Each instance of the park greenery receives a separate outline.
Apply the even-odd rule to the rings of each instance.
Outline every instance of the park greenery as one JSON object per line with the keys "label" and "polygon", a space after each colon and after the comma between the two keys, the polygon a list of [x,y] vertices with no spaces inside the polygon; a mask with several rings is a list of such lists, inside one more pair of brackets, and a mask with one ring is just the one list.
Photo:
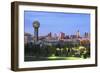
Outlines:
{"label": "park greenery", "polygon": [[66,43],[62,41],[61,41],[57,43],[40,42],[32,42],[25,44],[25,53],[24,51],[25,57],[25,61],[30,61],[30,60],[34,61],[41,60],[72,60],[81,59],[85,59],[90,57],[90,43],[88,41],[76,42],[75,43],[69,42]]}

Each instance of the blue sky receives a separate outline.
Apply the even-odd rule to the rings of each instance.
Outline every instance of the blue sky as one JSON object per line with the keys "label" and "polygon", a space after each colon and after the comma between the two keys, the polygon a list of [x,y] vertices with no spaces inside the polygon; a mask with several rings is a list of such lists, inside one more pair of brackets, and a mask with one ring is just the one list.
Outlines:
{"label": "blue sky", "polygon": [[86,14],[80,13],[82,14],[78,13],[71,13],[55,12],[44,12],[40,11],[42,12],[38,11],[24,11],[24,31],[29,33],[34,34],[34,28],[32,27],[32,23],[36,20],[38,20],[40,23],[39,33],[40,37],[42,35],[46,35],[50,32],[52,32],[54,35],[54,33],[59,34],[60,32],[64,32],[66,34],[70,35],[75,34],[77,30],[79,30],[81,35],[83,35],[85,31],[86,32],[90,32],[90,14]]}

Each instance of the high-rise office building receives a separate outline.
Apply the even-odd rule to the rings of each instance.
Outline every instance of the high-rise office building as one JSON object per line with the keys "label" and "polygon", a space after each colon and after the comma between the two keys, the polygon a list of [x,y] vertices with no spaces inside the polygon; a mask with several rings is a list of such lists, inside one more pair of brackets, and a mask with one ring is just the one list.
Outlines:
{"label": "high-rise office building", "polygon": [[59,36],[59,40],[63,40],[65,37],[65,33],[61,32],[60,32]]}
{"label": "high-rise office building", "polygon": [[80,36],[80,34],[79,29],[76,33],[76,37],[79,38]]}
{"label": "high-rise office building", "polygon": [[24,44],[26,44],[32,41],[33,39],[32,35],[29,33],[24,33]]}

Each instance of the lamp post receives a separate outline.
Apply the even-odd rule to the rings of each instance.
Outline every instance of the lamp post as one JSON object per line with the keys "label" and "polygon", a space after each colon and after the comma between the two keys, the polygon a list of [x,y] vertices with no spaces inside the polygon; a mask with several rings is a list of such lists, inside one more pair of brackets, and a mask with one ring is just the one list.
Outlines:
{"label": "lamp post", "polygon": [[39,21],[35,21],[33,22],[34,34],[34,41],[36,41],[37,43],[38,39],[38,30],[40,26],[40,25]]}

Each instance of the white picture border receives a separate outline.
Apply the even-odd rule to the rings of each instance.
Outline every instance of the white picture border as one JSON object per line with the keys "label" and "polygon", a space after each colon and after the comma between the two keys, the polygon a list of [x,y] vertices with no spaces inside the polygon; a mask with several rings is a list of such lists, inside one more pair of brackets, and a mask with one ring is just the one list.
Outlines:
{"label": "white picture border", "polygon": [[[19,5],[19,12],[17,13],[19,13],[18,17],[19,15],[18,22],[19,20],[18,24],[19,28],[18,26],[19,30],[18,29],[19,35],[18,37],[20,38],[18,40],[20,41],[18,42],[19,48],[18,52],[19,52],[18,58],[19,68],[28,68],[43,67],[57,66],[61,66],[65,65],[63,66],[67,65],[65,66],[69,65],[67,66],[74,65],[78,65],[91,64],[95,64],[95,45],[96,47],[95,42],[95,33],[96,35],[95,30],[95,10],[93,9],[89,9],[73,8],[69,8],[65,7],[67,8],[59,7],[54,7],[38,6],[33,6],[29,5],[31,6],[25,5]],[[87,59],[79,60],[65,60],[49,61],[38,61],[24,62],[24,12],[25,10],[38,11],[42,11],[57,12],[72,13],[89,13],[90,15],[90,26],[91,30],[90,28],[91,33],[92,33],[90,38],[91,44],[91,58]]]}

